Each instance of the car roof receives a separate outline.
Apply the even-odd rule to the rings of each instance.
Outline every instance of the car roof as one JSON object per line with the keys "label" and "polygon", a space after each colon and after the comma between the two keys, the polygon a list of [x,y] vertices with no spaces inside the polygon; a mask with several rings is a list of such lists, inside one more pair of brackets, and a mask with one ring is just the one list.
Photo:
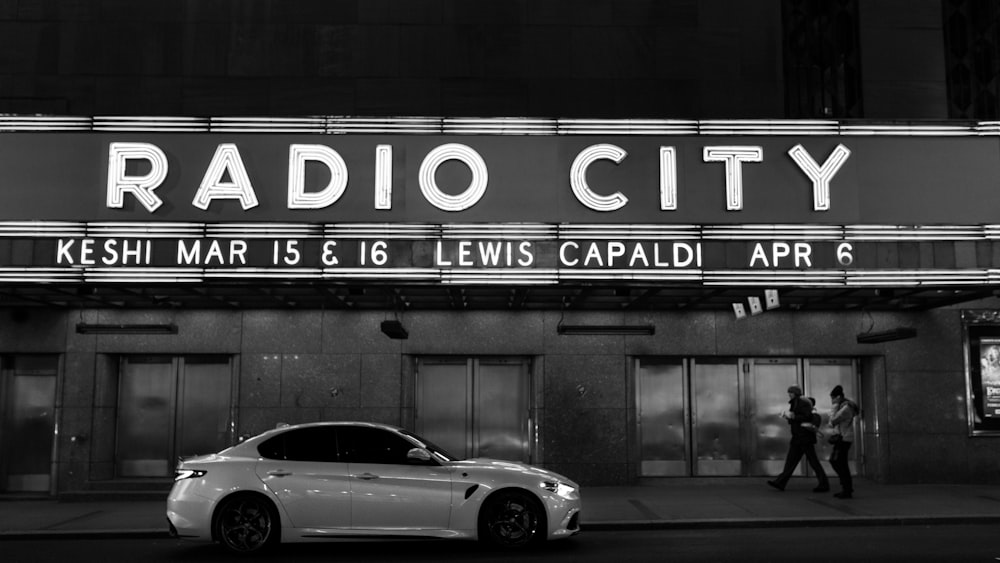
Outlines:
{"label": "car roof", "polygon": [[393,432],[406,432],[402,428],[388,424],[371,422],[357,421],[319,421],[294,424],[288,424],[280,423],[275,427],[259,433],[248,438],[222,451],[225,452],[239,452],[244,450],[244,448],[255,448],[256,445],[272,437],[286,432],[304,428],[337,426],[346,427],[362,427],[382,429]]}
{"label": "car roof", "polygon": [[356,421],[319,421],[315,422],[292,424],[279,423],[276,427],[258,434],[250,439],[260,438],[274,435],[297,429],[306,428],[336,426],[346,426],[376,428],[397,432],[403,430],[399,427],[382,423]]}
{"label": "car roof", "polygon": [[314,422],[291,424],[280,423],[274,430],[301,428],[321,426],[356,426],[373,427],[394,430],[401,430],[397,426],[381,423],[361,421],[318,421]]}

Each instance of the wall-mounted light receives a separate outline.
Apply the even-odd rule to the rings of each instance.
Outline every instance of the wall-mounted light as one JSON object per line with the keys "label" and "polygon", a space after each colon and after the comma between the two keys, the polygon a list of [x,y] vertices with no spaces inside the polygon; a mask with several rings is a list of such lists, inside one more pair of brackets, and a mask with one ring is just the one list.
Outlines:
{"label": "wall-mounted light", "polygon": [[888,330],[872,332],[872,331],[857,334],[857,343],[862,344],[872,344],[892,341],[913,338],[917,336],[917,330],[909,327],[899,327]]}
{"label": "wall-mounted light", "polygon": [[76,332],[82,334],[178,334],[178,326],[172,323],[150,324],[106,324],[84,323],[77,323],[76,328]]}
{"label": "wall-mounted light", "polygon": [[386,320],[381,322],[381,331],[388,337],[392,339],[408,339],[408,332],[399,320]]}
{"label": "wall-mounted light", "polygon": [[573,325],[559,324],[557,327],[557,333],[561,335],[651,335],[655,334],[655,326],[650,324],[646,325]]}

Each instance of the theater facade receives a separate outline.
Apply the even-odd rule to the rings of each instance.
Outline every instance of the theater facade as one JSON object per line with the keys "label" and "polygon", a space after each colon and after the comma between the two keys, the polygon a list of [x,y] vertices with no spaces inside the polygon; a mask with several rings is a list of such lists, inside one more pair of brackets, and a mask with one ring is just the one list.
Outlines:
{"label": "theater facade", "polygon": [[780,472],[789,435],[781,413],[789,384],[801,385],[824,411],[837,384],[862,406],[852,464],[856,474],[882,482],[997,482],[1000,444],[1000,225],[996,211],[1000,181],[1000,129],[988,122],[880,125],[828,120],[733,121],[407,118],[262,118],[2,117],[0,123],[0,491],[72,496],[102,491],[161,490],[170,483],[177,458],[214,451],[279,424],[324,420],[373,420],[412,429],[459,455],[517,459],[549,467],[589,485],[613,485],[681,478],[762,477]]}

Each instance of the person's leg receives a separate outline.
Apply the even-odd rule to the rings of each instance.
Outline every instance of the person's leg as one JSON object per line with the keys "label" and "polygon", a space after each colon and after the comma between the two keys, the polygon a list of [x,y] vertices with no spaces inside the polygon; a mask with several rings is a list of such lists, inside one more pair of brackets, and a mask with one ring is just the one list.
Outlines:
{"label": "person's leg", "polygon": [[777,478],[767,483],[773,487],[783,490],[787,484],[795,469],[798,465],[803,455],[803,451],[800,445],[793,442],[790,444],[782,473]]}
{"label": "person's leg", "polygon": [[846,493],[851,494],[853,493],[853,482],[850,470],[849,461],[850,458],[849,453],[851,446],[851,442],[842,442],[841,445],[842,451],[841,460],[843,471],[843,476],[841,479],[843,489]]}
{"label": "person's leg", "polygon": [[829,481],[824,469],[816,453],[813,445],[810,444],[804,447],[805,455],[810,466],[813,470],[818,480],[818,484],[814,491],[815,492],[825,492],[829,490]]}
{"label": "person's leg", "polygon": [[831,463],[838,476],[842,490],[834,496],[841,498],[851,498],[853,491],[853,486],[849,463],[849,456],[850,442],[839,442],[834,445],[834,450],[831,455]]}
{"label": "person's leg", "polygon": [[840,447],[840,443],[834,443],[832,446],[832,450],[829,459],[830,464],[837,475],[841,485],[841,489],[843,489],[844,483],[842,460],[844,459],[842,448]]}

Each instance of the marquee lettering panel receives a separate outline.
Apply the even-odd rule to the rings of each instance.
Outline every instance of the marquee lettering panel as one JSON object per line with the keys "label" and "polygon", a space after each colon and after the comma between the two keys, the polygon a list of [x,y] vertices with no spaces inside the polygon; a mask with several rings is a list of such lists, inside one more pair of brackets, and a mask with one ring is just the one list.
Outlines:
{"label": "marquee lettering panel", "polygon": [[0,116],[0,282],[210,282],[214,280],[288,279],[463,284],[555,284],[612,281],[701,285],[810,286],[987,285],[1000,278],[1000,129],[990,123],[944,126],[885,126],[814,122],[617,121],[419,118],[370,119],[325,117],[293,119],[243,118],[27,118]]}
{"label": "marquee lettering panel", "polygon": [[740,286],[795,286],[984,285],[1000,282],[1000,226],[940,226],[933,228],[836,226],[707,226],[494,224],[490,225],[409,224],[405,225],[311,224],[78,223],[0,222],[0,281],[123,282],[202,282],[216,280],[280,279],[395,281],[468,284],[508,283],[535,284],[581,283],[598,281],[655,282]]}

